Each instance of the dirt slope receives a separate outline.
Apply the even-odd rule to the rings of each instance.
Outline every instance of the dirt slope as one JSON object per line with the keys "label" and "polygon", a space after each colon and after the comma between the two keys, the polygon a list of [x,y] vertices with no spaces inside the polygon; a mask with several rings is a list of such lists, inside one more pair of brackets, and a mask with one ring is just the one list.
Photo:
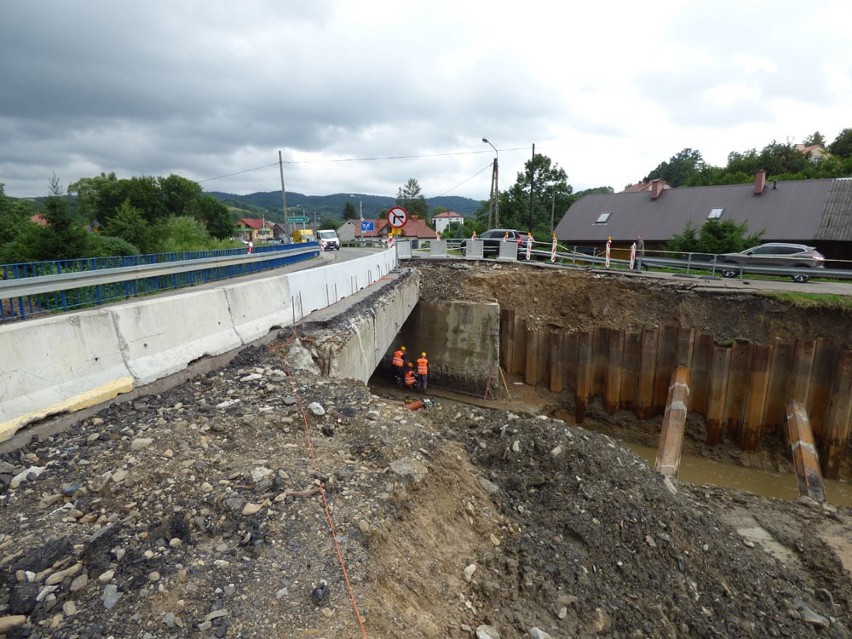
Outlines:
{"label": "dirt slope", "polygon": [[[825,539],[849,534],[852,513],[810,503],[773,502],[742,494],[665,482],[616,441],[560,422],[438,400],[427,410],[409,411],[400,399],[375,395],[358,382],[325,380],[307,369],[305,354],[280,345],[247,350],[227,368],[159,395],[105,410],[69,433],[34,443],[0,462],[0,570],[0,625],[9,637],[362,637],[332,541],[337,539],[368,637],[406,638],[447,637],[848,637],[852,624],[852,579]],[[336,534],[331,534],[318,486],[323,486]],[[315,602],[311,593],[326,579],[328,594]]]}

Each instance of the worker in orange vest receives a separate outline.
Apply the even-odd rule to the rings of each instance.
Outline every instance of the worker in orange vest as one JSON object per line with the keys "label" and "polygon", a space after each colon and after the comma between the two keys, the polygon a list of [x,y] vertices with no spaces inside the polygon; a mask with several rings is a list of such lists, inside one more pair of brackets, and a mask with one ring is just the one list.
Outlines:
{"label": "worker in orange vest", "polygon": [[392,366],[394,373],[394,377],[397,385],[401,385],[403,381],[403,376],[405,368],[406,347],[403,345],[398,348],[393,354],[392,362]]}
{"label": "worker in orange vest", "polygon": [[428,361],[426,352],[422,352],[421,357],[416,360],[417,366],[417,375],[421,392],[425,393],[427,389],[428,373]]}
{"label": "worker in orange vest", "polygon": [[412,390],[416,389],[417,383],[417,377],[414,371],[413,363],[409,362],[408,367],[405,372],[404,378],[404,382],[407,389]]}

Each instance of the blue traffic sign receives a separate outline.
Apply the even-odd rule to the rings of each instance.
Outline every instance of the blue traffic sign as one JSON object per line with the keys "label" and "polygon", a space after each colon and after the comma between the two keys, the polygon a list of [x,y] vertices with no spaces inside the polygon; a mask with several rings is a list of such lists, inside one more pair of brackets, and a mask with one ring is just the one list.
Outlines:
{"label": "blue traffic sign", "polygon": [[374,231],[374,221],[361,221],[361,232],[370,232]]}

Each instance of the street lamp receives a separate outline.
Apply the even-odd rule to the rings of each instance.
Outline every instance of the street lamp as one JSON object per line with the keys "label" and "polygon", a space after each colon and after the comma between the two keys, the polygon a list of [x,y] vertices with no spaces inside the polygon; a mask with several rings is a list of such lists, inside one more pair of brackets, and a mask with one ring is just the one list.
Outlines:
{"label": "street lamp", "polygon": [[491,229],[491,217],[493,212],[494,220],[494,227],[499,227],[499,188],[498,177],[499,153],[495,146],[486,138],[482,137],[482,142],[488,144],[495,152],[495,158],[493,164],[492,178],[490,198],[489,223]]}

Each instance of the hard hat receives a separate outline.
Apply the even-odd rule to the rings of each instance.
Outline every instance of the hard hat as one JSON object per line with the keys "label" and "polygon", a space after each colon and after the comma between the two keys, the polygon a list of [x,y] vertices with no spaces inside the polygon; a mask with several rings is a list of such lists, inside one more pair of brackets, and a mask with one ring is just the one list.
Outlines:
{"label": "hard hat", "polygon": [[406,347],[405,346],[401,346],[400,349],[400,350],[405,351],[406,349]]}
{"label": "hard hat", "polygon": [[426,357],[426,352],[422,352],[421,355],[422,357]]}

